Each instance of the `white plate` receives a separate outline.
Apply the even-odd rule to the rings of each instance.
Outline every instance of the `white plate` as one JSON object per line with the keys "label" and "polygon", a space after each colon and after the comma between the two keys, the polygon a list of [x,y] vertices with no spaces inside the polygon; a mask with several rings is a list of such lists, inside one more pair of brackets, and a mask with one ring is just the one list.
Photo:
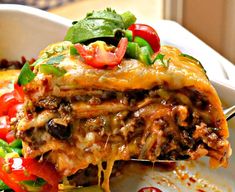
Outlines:
{"label": "white plate", "polygon": [[[48,44],[58,41],[62,41],[67,29],[71,25],[71,21],[37,9],[16,5],[0,5],[0,58],[15,59],[19,59],[23,54],[27,58],[36,57],[41,49],[45,48]],[[221,168],[216,170],[212,170],[208,168],[207,158],[194,163],[185,163],[185,170],[173,171],[169,172],[157,170],[151,167],[143,169],[137,166],[131,167],[126,170],[124,175],[112,179],[111,184],[113,192],[135,192],[143,186],[155,186],[161,189],[165,192],[186,191],[198,191],[198,189],[202,189],[208,192],[213,191],[231,192],[235,190],[235,154],[233,154],[227,169]],[[235,87],[231,82],[231,74],[235,74],[234,66],[225,59],[185,29],[176,23],[171,21],[158,21],[154,24],[150,24],[156,28],[163,44],[173,45],[179,48],[185,53],[192,55],[200,60],[208,72],[208,76],[212,81],[220,96],[223,102],[228,106],[235,104]],[[233,148],[235,149],[235,124],[230,124],[230,140]],[[196,177],[196,183],[190,181],[189,177]],[[185,180],[179,179],[180,175],[185,175]]]}

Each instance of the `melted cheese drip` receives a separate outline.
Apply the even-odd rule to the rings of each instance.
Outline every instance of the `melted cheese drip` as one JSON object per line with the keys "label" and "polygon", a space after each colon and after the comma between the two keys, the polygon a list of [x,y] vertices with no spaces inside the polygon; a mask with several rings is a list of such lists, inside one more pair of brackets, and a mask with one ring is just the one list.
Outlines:
{"label": "melted cheese drip", "polygon": [[[98,163],[98,182],[99,186],[101,186],[102,190],[103,188],[105,192],[110,192],[110,186],[109,184],[110,178],[112,171],[113,166],[115,161],[116,160],[115,155],[111,155],[111,157],[107,162],[106,160],[107,165],[106,163],[106,169],[103,168],[102,163],[103,162]],[[102,174],[103,176],[103,181],[101,184]]]}

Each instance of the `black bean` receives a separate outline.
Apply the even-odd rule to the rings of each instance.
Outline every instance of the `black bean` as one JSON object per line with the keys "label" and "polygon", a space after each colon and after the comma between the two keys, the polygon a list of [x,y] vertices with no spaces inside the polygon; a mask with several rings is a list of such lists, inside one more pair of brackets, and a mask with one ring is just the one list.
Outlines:
{"label": "black bean", "polygon": [[71,134],[71,126],[69,125],[67,126],[60,124],[57,123],[52,119],[48,121],[46,125],[46,129],[50,135],[57,139],[63,140],[69,138]]}

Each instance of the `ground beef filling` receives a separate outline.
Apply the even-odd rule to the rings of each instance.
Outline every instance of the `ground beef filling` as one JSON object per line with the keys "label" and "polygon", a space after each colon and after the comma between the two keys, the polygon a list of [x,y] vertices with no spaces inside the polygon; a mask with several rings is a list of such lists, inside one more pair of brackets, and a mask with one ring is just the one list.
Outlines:
{"label": "ground beef filling", "polygon": [[[61,98],[48,96],[34,103],[34,111],[30,111],[31,115],[39,114],[46,110],[55,113],[56,117],[49,120],[45,126],[37,127],[33,127],[23,132],[18,131],[17,135],[25,141],[32,151],[36,151],[40,149],[40,153],[28,154],[35,157],[41,153],[45,153],[52,162],[60,164],[58,159],[52,156],[59,153],[66,156],[69,153],[60,149],[46,149],[43,151],[43,146],[48,144],[51,140],[62,143],[68,146],[68,150],[75,152],[79,146],[85,155],[94,153],[94,144],[99,145],[101,151],[106,147],[111,149],[113,145],[118,146],[119,153],[122,149],[126,154],[122,156],[123,159],[134,158],[139,158],[148,159],[152,161],[159,159],[169,159],[173,160],[182,159],[196,159],[202,156],[207,155],[212,156],[220,161],[225,154],[219,154],[216,149],[226,147],[226,141],[219,135],[219,131],[209,117],[207,113],[199,113],[202,111],[207,112],[210,107],[209,101],[195,90],[183,89],[177,92],[163,89],[158,87],[150,91],[143,90],[139,91],[114,92],[98,90],[95,94],[78,96],[70,98]],[[83,103],[87,109],[97,106],[101,106],[105,107],[101,111],[95,110],[86,113],[87,117],[83,116],[74,118],[73,104],[77,102]],[[109,111],[104,113],[107,101],[113,103],[113,108],[119,104],[124,106],[123,110],[116,112]],[[69,157],[70,161],[74,157]],[[64,169],[60,165],[56,165]]]}

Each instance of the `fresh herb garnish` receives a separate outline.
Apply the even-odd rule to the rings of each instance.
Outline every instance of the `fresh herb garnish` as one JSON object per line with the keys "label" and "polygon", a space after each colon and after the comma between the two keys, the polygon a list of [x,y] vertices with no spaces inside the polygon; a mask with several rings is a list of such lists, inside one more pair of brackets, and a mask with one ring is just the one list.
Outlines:
{"label": "fresh herb garnish", "polygon": [[139,60],[144,63],[148,65],[152,65],[153,64],[150,54],[149,49],[145,46],[140,48]]}
{"label": "fresh herb garnish", "polygon": [[84,19],[71,23],[74,25],[73,26],[69,28],[65,37],[65,40],[70,41],[73,43],[79,43],[87,41],[93,39],[108,37],[110,38],[114,38],[117,30],[123,30],[125,29],[133,23],[134,23],[136,19],[134,15],[132,13],[128,12],[121,15],[117,14],[114,10],[108,9],[107,9],[103,11],[94,11],[90,13],[88,13],[86,17]]}
{"label": "fresh herb garnish", "polygon": [[162,66],[164,67],[168,67],[169,65],[169,63],[170,59],[166,60],[164,59],[165,55],[160,53],[158,53],[158,54],[155,58],[153,62],[153,63],[157,61],[160,61],[158,63]]}
{"label": "fresh herb garnish", "polygon": [[36,75],[31,71],[30,66],[28,62],[26,62],[22,68],[20,73],[18,79],[17,83],[20,85],[25,85],[30,82],[34,79]]}
{"label": "fresh herb garnish", "polygon": [[50,64],[41,64],[39,69],[41,73],[43,73],[48,75],[50,74],[54,75],[58,77],[63,76],[66,72],[66,70],[62,69]]}
{"label": "fresh herb garnish", "polygon": [[66,57],[63,55],[57,55],[59,56],[51,57],[46,63],[51,65],[54,64],[58,64]]}

